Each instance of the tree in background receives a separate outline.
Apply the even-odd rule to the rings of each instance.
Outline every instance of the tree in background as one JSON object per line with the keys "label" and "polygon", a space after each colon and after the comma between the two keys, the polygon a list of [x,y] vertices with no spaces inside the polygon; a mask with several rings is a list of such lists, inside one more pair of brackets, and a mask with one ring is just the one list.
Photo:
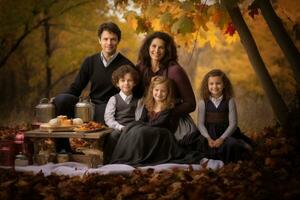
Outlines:
{"label": "tree in background", "polygon": [[[0,88],[1,92],[0,109],[2,110],[0,118],[2,124],[11,124],[24,121],[30,122],[32,118],[34,107],[41,98],[54,96],[66,89],[72,80],[74,75],[78,70],[85,56],[100,51],[97,36],[97,30],[99,25],[105,21],[114,21],[119,24],[123,32],[123,38],[119,50],[126,53],[130,59],[135,59],[137,41],[135,35],[131,34],[133,30],[128,27],[124,28],[124,24],[120,23],[117,17],[107,15],[108,14],[105,0],[85,0],[65,1],[49,0],[37,1],[33,0],[25,1],[7,1],[5,0],[0,2],[0,22],[1,26],[0,35],[1,54],[0,55],[0,79],[1,83]],[[130,47],[123,45],[123,41],[127,41],[130,45]]]}
{"label": "tree in background", "polygon": [[[123,13],[128,22],[135,28],[137,32],[150,32],[154,30],[163,30],[172,34],[180,45],[190,48],[194,46],[192,42],[197,41],[202,44],[206,39],[213,47],[216,42],[216,38],[214,34],[214,30],[208,27],[209,22],[213,22],[214,26],[219,29],[230,35],[234,35],[236,29],[237,30],[247,53],[250,61],[261,83],[268,98],[275,115],[278,121],[282,126],[286,126],[289,121],[289,109],[279,92],[275,86],[271,77],[261,57],[255,42],[244,20],[241,12],[247,9],[249,5],[248,1],[227,0],[219,1],[199,1],[155,1],[138,1],[140,0],[133,1],[135,6],[140,9],[140,12],[129,10],[127,6],[131,1],[116,0],[115,3],[116,9]],[[298,79],[297,74],[293,73],[295,81]],[[255,10],[249,14],[256,15]],[[199,34],[201,37],[199,40]]]}
{"label": "tree in background", "polygon": [[295,75],[294,77],[298,84],[299,86],[300,84],[300,54],[297,48],[294,44],[284,27],[280,19],[275,12],[269,0],[256,0],[252,5],[252,9],[256,9],[256,5],[261,10],[262,14],[266,21],[271,31],[280,47],[288,60]]}

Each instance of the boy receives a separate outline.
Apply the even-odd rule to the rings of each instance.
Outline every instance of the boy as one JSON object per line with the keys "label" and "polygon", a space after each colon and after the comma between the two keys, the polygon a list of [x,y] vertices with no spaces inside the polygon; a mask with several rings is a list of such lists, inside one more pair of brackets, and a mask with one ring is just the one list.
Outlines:
{"label": "boy", "polygon": [[138,119],[139,112],[138,105],[140,104],[138,99],[133,95],[133,91],[134,87],[138,84],[139,75],[137,70],[132,67],[128,65],[123,65],[113,72],[112,77],[112,82],[115,87],[119,88],[120,92],[110,98],[107,104],[105,111],[104,117],[106,125],[111,128],[116,129],[112,133],[107,136],[104,143],[104,149],[103,151],[104,155],[104,159],[103,163],[105,164],[109,162],[111,156],[115,146],[119,138],[121,133],[125,126],[134,121]]}

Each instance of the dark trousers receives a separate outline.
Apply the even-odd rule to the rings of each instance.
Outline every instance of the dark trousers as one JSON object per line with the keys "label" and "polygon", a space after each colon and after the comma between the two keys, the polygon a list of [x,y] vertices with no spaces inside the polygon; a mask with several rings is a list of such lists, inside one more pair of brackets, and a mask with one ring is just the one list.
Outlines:
{"label": "dark trousers", "polygon": [[[67,118],[74,118],[75,116],[75,106],[79,99],[78,97],[71,94],[69,94],[64,93],[56,96],[54,100],[55,109],[56,113],[56,116],[61,115],[65,115],[69,117]],[[104,114],[106,106],[106,102],[102,104],[95,104],[94,121],[104,123]],[[65,151],[70,152],[71,152],[71,147],[69,141],[69,139],[65,138],[58,138],[60,139],[55,139],[56,145],[56,151],[59,152],[64,149]]]}

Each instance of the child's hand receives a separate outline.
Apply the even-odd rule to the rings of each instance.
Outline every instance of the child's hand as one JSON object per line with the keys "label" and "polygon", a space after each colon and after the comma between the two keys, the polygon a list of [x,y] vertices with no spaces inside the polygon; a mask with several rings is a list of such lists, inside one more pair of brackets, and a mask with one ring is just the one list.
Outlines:
{"label": "child's hand", "polygon": [[214,142],[216,148],[220,147],[223,143],[225,141],[221,138],[217,138],[219,139],[215,140],[215,144]]}
{"label": "child's hand", "polygon": [[215,146],[215,141],[213,139],[209,138],[208,139],[208,144],[210,148],[214,148]]}

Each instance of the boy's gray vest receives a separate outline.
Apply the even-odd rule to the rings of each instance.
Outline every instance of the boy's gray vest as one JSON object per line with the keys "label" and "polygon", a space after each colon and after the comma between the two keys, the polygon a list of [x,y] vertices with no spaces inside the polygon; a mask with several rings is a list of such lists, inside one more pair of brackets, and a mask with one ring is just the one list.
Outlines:
{"label": "boy's gray vest", "polygon": [[135,112],[137,105],[138,99],[134,97],[132,98],[130,103],[128,104],[124,101],[120,95],[121,94],[117,94],[113,96],[116,98],[116,104],[115,119],[116,121],[125,126],[129,123],[133,121],[135,121]]}

